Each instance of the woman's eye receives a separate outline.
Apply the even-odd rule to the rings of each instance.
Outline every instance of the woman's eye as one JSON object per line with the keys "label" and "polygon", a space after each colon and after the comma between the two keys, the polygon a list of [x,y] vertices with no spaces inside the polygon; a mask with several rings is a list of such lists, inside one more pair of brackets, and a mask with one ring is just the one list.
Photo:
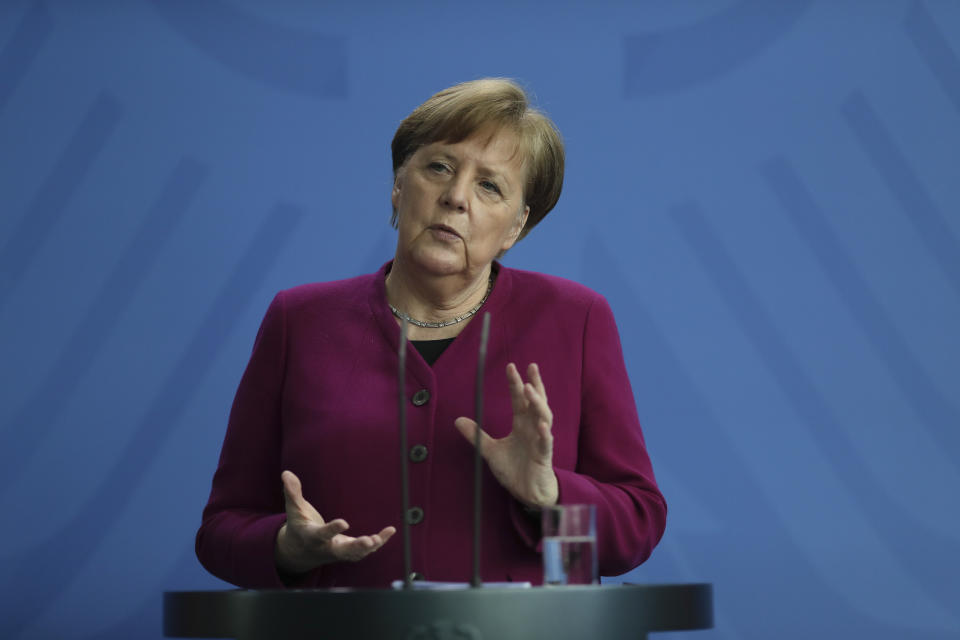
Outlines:
{"label": "woman's eye", "polygon": [[446,164],[439,162],[431,162],[428,166],[429,169],[437,173],[443,173],[448,172],[449,168]]}
{"label": "woman's eye", "polygon": [[500,190],[498,186],[494,183],[490,181],[482,181],[480,184],[483,189],[491,193],[500,194]]}

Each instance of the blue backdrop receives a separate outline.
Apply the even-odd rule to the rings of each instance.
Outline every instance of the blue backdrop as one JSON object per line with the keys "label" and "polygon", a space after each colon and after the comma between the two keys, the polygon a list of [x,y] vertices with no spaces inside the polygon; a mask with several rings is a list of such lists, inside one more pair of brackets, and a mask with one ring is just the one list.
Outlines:
{"label": "blue backdrop", "polygon": [[670,506],[667,534],[649,562],[624,577],[639,582],[712,581],[716,586],[717,629],[690,635],[700,638],[957,638],[960,633],[960,339],[960,4],[954,0],[713,0],[569,3],[309,2],[4,0],[0,5],[0,328],[0,638],[159,638],[161,591],[226,586],[204,573],[193,555],[193,538],[219,452],[229,406],[265,306],[278,288],[370,272],[392,255],[389,142],[400,119],[430,94],[455,82],[491,74],[519,78],[564,132],[569,158],[564,194],[553,214],[508,255],[506,264],[567,276],[605,293],[614,308],[654,466]]}

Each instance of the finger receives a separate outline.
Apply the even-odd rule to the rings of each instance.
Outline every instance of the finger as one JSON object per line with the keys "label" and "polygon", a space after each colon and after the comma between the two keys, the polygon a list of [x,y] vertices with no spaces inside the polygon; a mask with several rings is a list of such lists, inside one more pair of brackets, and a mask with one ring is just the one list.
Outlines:
{"label": "finger", "polygon": [[[466,417],[460,417],[455,420],[455,427],[471,444],[475,443],[477,434],[478,426],[476,422]],[[482,456],[486,457],[489,448],[495,440],[480,428],[480,452]]]}
{"label": "finger", "polygon": [[339,518],[327,523],[317,526],[310,531],[310,536],[315,542],[324,543],[330,541],[336,536],[349,529],[349,525],[343,518]]}
{"label": "finger", "polygon": [[506,371],[513,409],[515,413],[524,410],[526,407],[523,390],[524,383],[514,363],[508,363]]}
{"label": "finger", "polygon": [[356,539],[359,545],[371,551],[378,549],[384,545],[396,531],[395,527],[389,526],[391,527],[386,527],[379,533],[367,536],[361,536]]}
{"label": "finger", "polygon": [[390,526],[383,529],[380,533],[369,536],[362,536],[355,538],[342,537],[339,541],[335,541],[335,548],[334,553],[336,557],[342,560],[346,560],[357,561],[376,551],[383,546],[396,531],[395,527]]}
{"label": "finger", "polygon": [[292,503],[298,507],[305,501],[302,495],[302,485],[298,477],[292,472],[288,470],[284,470],[281,475],[282,484],[285,497],[288,503]]}
{"label": "finger", "polygon": [[365,557],[369,553],[368,548],[363,538],[345,538],[336,540],[331,544],[331,554],[338,560],[342,560],[356,561]]}
{"label": "finger", "polygon": [[281,475],[283,485],[285,500],[285,510],[287,513],[288,519],[296,515],[301,517],[306,520],[323,524],[324,520],[313,506],[302,496],[302,486],[301,482],[297,476],[289,470],[284,470]]}
{"label": "finger", "polygon": [[378,535],[381,539],[383,544],[384,543],[389,540],[396,532],[396,528],[392,526],[388,526],[381,530]]}
{"label": "finger", "polygon": [[540,419],[545,420],[552,424],[552,412],[546,399],[531,383],[527,383],[524,387],[524,394],[529,404]]}
{"label": "finger", "polygon": [[378,545],[378,541],[375,540],[373,536],[360,536],[354,540],[352,544],[356,547],[363,551],[367,551],[371,550]]}
{"label": "finger", "polygon": [[552,440],[552,427],[551,423],[545,420],[538,421],[537,427],[539,435],[545,440]]}
{"label": "finger", "polygon": [[336,554],[340,559],[354,561],[361,560],[378,549],[380,545],[376,545],[370,536],[363,536],[358,538],[346,540],[338,547]]}
{"label": "finger", "polygon": [[544,384],[537,363],[529,363],[527,372],[529,380],[546,401],[547,396]]}
{"label": "finger", "polygon": [[302,486],[297,476],[292,472],[288,470],[284,470],[281,474],[281,478],[282,484],[285,494],[294,495],[300,493]]}
{"label": "finger", "polygon": [[378,533],[371,536],[371,537],[375,543],[376,550],[384,545],[396,532],[396,528],[392,526],[387,526]]}
{"label": "finger", "polygon": [[547,457],[552,457],[552,450],[553,438],[551,430],[551,425],[545,421],[538,421],[537,428],[539,439],[537,445],[540,455]]}

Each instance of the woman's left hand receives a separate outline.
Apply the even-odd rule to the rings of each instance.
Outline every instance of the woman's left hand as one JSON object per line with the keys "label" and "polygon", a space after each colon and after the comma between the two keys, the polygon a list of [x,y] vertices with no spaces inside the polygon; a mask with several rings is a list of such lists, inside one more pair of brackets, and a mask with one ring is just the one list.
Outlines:
{"label": "woman's left hand", "polygon": [[[510,363],[506,369],[511,394],[513,413],[512,432],[504,438],[494,439],[481,430],[480,437],[480,452],[497,481],[521,502],[529,506],[540,507],[556,504],[559,496],[559,488],[552,464],[553,445],[552,426],[552,414],[538,367],[534,362],[529,365],[527,371],[528,382],[524,382],[514,364]],[[459,417],[455,422],[455,427],[473,444],[478,423],[465,417]]]}

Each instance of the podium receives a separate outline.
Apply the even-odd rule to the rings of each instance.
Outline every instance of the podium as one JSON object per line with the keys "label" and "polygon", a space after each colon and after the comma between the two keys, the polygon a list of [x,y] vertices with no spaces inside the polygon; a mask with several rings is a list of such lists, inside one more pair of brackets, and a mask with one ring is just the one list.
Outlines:
{"label": "podium", "polygon": [[165,592],[164,597],[163,628],[165,637],[234,638],[241,640],[482,640],[572,640],[602,638],[606,640],[644,640],[649,632],[705,629],[713,627],[712,585],[708,584],[622,585],[436,590],[245,590]]}

